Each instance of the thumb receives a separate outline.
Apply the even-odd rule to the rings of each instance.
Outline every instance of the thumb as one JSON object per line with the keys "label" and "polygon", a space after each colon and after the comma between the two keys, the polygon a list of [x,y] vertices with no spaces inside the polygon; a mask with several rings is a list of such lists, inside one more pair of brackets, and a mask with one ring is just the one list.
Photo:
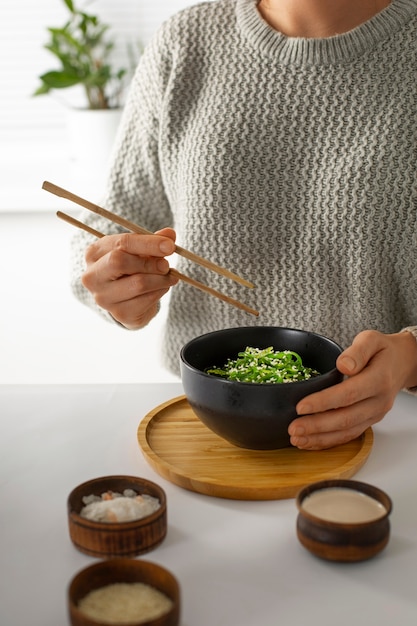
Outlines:
{"label": "thumb", "polygon": [[352,343],[338,358],[336,362],[337,369],[342,373],[348,376],[355,375],[364,369],[377,352],[382,348],[381,343],[381,333],[374,331],[363,331],[354,338]]}

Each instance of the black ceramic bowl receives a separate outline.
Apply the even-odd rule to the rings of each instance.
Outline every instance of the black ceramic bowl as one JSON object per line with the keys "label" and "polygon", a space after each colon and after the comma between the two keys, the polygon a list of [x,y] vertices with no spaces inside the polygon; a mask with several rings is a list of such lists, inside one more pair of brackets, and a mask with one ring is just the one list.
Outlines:
{"label": "black ceramic bowl", "polygon": [[[239,327],[212,332],[193,339],[182,348],[180,355],[181,378],[187,400],[198,418],[215,433],[236,446],[252,449],[276,449],[290,446],[288,426],[296,416],[295,406],[305,396],[340,382],[344,376],[335,368],[335,361],[342,351],[341,347],[330,339],[315,333],[297,329],[278,327]],[[235,359],[238,353],[249,346],[259,348],[272,347],[276,350],[293,350],[302,357],[303,364],[319,371],[320,375],[304,381],[260,384],[229,381],[206,373],[207,368],[215,366],[222,367],[228,358]]]}

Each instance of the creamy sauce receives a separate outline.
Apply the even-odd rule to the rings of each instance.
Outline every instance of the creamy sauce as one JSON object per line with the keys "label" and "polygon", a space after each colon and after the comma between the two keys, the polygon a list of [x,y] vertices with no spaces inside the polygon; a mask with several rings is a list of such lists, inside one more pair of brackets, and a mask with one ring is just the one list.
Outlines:
{"label": "creamy sauce", "polygon": [[361,523],[376,520],[382,517],[387,513],[387,508],[375,499],[359,491],[353,489],[333,487],[331,488],[321,489],[313,492],[304,499],[302,503],[302,509],[307,512],[321,519],[328,521],[344,523]]}

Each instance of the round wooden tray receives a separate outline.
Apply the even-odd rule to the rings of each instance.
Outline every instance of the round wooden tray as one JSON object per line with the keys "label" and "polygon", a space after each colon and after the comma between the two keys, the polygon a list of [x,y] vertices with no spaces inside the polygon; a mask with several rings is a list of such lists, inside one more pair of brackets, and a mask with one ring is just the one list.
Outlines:
{"label": "round wooden tray", "polygon": [[358,439],[329,450],[317,451],[303,451],[293,448],[263,451],[249,450],[234,446],[210,431],[196,416],[183,395],[161,404],[145,416],[138,428],[138,441],[144,455],[148,462],[162,477],[186,489],[211,496],[244,500],[274,500],[294,497],[302,487],[315,481],[333,478],[351,478],[366,461],[372,449],[373,433],[371,427]]}

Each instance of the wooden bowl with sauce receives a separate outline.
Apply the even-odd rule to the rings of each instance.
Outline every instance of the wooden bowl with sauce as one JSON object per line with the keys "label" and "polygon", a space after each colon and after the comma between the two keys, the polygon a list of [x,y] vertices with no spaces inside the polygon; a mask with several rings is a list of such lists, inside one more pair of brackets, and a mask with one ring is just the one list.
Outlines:
{"label": "wooden bowl with sauce", "polygon": [[[107,476],[90,480],[77,486],[68,496],[67,505],[69,532],[71,540],[76,548],[86,554],[100,558],[123,557],[133,557],[146,553],[155,548],[164,540],[167,532],[167,507],[166,494],[160,486],[153,482],[142,478],[130,476]],[[124,490],[129,490],[146,500],[146,507],[150,503],[157,509],[137,519],[130,519],[123,510],[124,521],[108,521],[98,520],[97,516],[89,519],[82,512],[91,496],[102,497],[103,494],[123,494]],[[115,506],[112,511],[110,502],[105,510],[107,516],[114,516]],[[126,506],[130,505],[127,509],[129,513],[134,503],[126,502]],[[120,506],[121,502],[113,501]],[[118,514],[117,520],[122,517]]]}
{"label": "wooden bowl with sauce", "polygon": [[78,572],[71,581],[68,588],[67,601],[71,626],[104,626],[126,624],[130,626],[178,626],[180,618],[180,587],[174,575],[166,569],[155,563],[141,559],[118,558],[101,561]]}
{"label": "wooden bowl with sauce", "polygon": [[335,479],[316,482],[305,487],[297,494],[296,503],[298,509],[297,526],[297,535],[301,544],[314,555],[326,560],[344,562],[362,561],[373,557],[384,549],[389,540],[390,532],[389,516],[392,509],[392,502],[388,495],[378,488],[369,484],[353,480]]}

